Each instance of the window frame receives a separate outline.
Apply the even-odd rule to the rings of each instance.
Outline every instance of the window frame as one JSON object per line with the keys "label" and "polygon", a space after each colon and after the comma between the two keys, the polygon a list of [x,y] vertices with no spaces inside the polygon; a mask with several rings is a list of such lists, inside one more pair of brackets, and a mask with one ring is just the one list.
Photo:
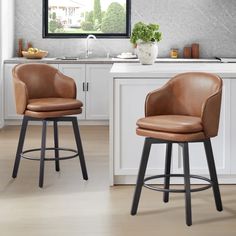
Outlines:
{"label": "window frame", "polygon": [[131,30],[131,0],[126,0],[126,32],[124,33],[107,33],[97,34],[92,32],[90,33],[49,33],[48,30],[48,1],[50,0],[43,0],[42,9],[43,14],[42,15],[42,34],[43,38],[86,38],[89,34],[93,34],[94,35],[98,38],[130,38]]}

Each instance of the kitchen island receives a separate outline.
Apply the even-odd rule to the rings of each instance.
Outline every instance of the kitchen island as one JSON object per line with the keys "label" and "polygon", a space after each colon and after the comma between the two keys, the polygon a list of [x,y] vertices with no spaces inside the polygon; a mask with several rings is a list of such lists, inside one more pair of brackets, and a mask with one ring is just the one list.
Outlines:
{"label": "kitchen island", "polygon": [[[12,70],[17,64],[28,63],[46,63],[60,70],[64,74],[74,79],[76,81],[78,98],[84,103],[84,112],[78,116],[80,123],[87,124],[98,124],[107,125],[109,117],[109,81],[111,80],[111,76],[110,72],[111,68],[114,63],[130,63],[137,64],[139,59],[127,59],[100,57],[93,57],[85,58],[82,56],[70,58],[66,57],[35,59],[28,59],[20,57],[10,58],[4,61],[4,77],[2,81],[2,88],[4,92],[0,93],[0,98],[2,110],[0,108],[0,128],[4,127],[4,125],[19,124],[21,123],[22,116],[16,114],[12,80]],[[180,63],[216,63],[220,64],[220,60],[212,58],[213,59],[181,59],[161,58],[157,58],[156,63],[171,63],[175,62]]]}
{"label": "kitchen island", "polygon": [[[110,181],[111,185],[116,184],[133,184],[135,183],[143,146],[144,138],[136,135],[136,120],[144,116],[144,104],[146,95],[151,91],[164,85],[169,79],[177,74],[185,72],[199,71],[213,73],[222,77],[224,83],[219,133],[217,137],[212,139],[213,148],[218,175],[220,183],[236,183],[236,122],[236,64],[230,63],[156,63],[147,67],[137,63],[123,63],[121,64],[114,64],[111,70],[112,79],[110,83]],[[200,143],[190,144],[190,162],[192,174],[208,176],[208,170],[203,145]],[[154,175],[163,174],[165,154],[165,144],[153,145],[150,155],[150,159],[147,171],[147,175]],[[176,145],[174,145],[173,154],[172,173],[182,173],[181,149]],[[181,180],[174,180],[174,183],[181,183]]]}

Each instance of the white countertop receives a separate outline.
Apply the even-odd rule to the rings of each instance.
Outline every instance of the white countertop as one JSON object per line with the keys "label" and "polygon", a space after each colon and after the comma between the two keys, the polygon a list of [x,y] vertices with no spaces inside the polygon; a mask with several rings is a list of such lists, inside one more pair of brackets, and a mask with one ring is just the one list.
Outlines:
{"label": "white countertop", "polygon": [[[96,57],[92,57],[87,59],[83,58],[80,58],[76,60],[67,60],[56,58],[46,58],[48,57],[41,59],[28,59],[21,57],[14,57],[16,58],[11,58],[4,61],[5,64],[29,63],[42,63],[55,64],[53,63],[60,64],[112,64],[117,62],[118,63],[139,63],[139,59],[124,59],[116,58]],[[212,63],[220,63],[220,59],[186,59],[180,58],[176,59],[166,58],[157,58],[155,63],[205,63],[203,62]]]}
{"label": "white countertop", "polygon": [[75,60],[67,60],[56,58],[52,58],[34,59],[28,59],[21,57],[14,57],[16,58],[11,58],[4,61],[5,64],[9,64],[28,63],[37,63],[56,64],[112,64],[116,62],[122,63],[120,62],[136,62],[138,61],[127,60],[121,59],[123,60],[114,60],[111,58],[89,58],[87,59],[83,58]]}
{"label": "white countertop", "polygon": [[217,74],[223,77],[229,77],[236,78],[236,63],[156,63],[153,65],[142,65],[138,63],[115,63],[112,68],[111,71],[113,78],[118,78],[127,77],[131,78],[146,77],[170,77],[175,75],[179,73],[188,72],[205,72]]}

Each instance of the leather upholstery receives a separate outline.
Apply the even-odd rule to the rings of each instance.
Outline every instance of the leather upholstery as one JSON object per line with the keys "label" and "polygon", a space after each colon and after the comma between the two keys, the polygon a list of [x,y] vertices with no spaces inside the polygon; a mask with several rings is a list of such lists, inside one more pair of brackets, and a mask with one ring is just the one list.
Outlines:
{"label": "leather upholstery", "polygon": [[165,86],[148,94],[146,98],[145,107],[145,117],[137,121],[137,134],[143,136],[175,141],[193,141],[200,140],[216,136],[218,132],[222,91],[222,80],[217,76],[212,74],[200,72],[191,72],[180,74],[169,80]]}
{"label": "leather upholstery", "polygon": [[80,108],[78,109],[69,110],[53,111],[41,112],[37,112],[29,110],[26,110],[24,115],[31,117],[43,119],[46,118],[52,118],[65,116],[69,115],[73,115],[82,113],[82,108]]}
{"label": "leather upholstery", "polygon": [[28,102],[27,109],[33,111],[51,111],[66,110],[80,109],[83,105],[81,101],[75,99],[63,98],[43,98],[39,99],[30,99]]}
{"label": "leather upholstery", "polygon": [[83,105],[81,101],[75,99],[76,97],[76,85],[73,79],[64,75],[59,71],[55,68],[46,64],[30,64],[19,64],[13,68],[13,80],[15,92],[16,108],[17,113],[30,116],[37,118],[58,117],[68,115],[78,114],[82,112],[82,107]]}
{"label": "leather upholstery", "polygon": [[149,137],[153,138],[175,142],[187,142],[200,141],[205,139],[205,135],[204,132],[191,133],[187,134],[186,133],[184,134],[177,133],[165,132],[149,130],[145,129],[137,128],[136,131],[137,134],[141,136]]}
{"label": "leather upholstery", "polygon": [[201,118],[197,117],[188,116],[172,115],[162,115],[158,116],[152,116],[141,119],[138,120],[137,125],[142,128],[144,129],[160,131],[166,132],[179,133],[191,133],[203,131],[203,127],[201,122]]}

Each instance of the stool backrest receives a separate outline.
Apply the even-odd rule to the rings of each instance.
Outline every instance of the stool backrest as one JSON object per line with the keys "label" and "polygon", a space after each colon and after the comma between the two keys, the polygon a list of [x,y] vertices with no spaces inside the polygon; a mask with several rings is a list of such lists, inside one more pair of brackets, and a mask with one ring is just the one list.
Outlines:
{"label": "stool backrest", "polygon": [[76,87],[75,83],[73,79],[64,75],[57,69],[49,65],[41,63],[28,63],[26,64],[20,64],[14,67],[12,72],[13,76],[13,81],[15,92],[16,109],[18,114],[23,114],[26,108],[29,99],[52,98],[76,98]]}
{"label": "stool backrest", "polygon": [[[221,78],[215,75],[207,73],[191,72],[193,73],[186,73],[180,74],[171,79],[167,84],[167,87],[171,94],[170,101],[171,106],[169,107],[171,110],[171,114],[184,115],[196,116],[200,117],[202,115],[203,107],[207,99],[213,95],[218,94],[221,98],[222,82]],[[220,106],[221,99],[219,99],[219,104]],[[219,114],[214,114],[219,116]]]}
{"label": "stool backrest", "polygon": [[201,118],[205,133],[207,137],[212,137],[217,135],[218,131],[221,104],[222,90],[222,85],[223,83],[221,78],[213,74],[201,72],[189,72],[180,74],[169,80],[166,85],[161,88],[156,90],[149,93],[146,98],[145,109],[145,116],[168,115],[182,115],[199,117]]}
{"label": "stool backrest", "polygon": [[51,66],[43,64],[21,64],[16,66],[13,70],[13,78],[18,79],[23,82],[27,87],[29,99],[36,98],[46,98],[58,96],[58,95],[56,91],[54,82],[57,75],[58,71],[57,69]]}

